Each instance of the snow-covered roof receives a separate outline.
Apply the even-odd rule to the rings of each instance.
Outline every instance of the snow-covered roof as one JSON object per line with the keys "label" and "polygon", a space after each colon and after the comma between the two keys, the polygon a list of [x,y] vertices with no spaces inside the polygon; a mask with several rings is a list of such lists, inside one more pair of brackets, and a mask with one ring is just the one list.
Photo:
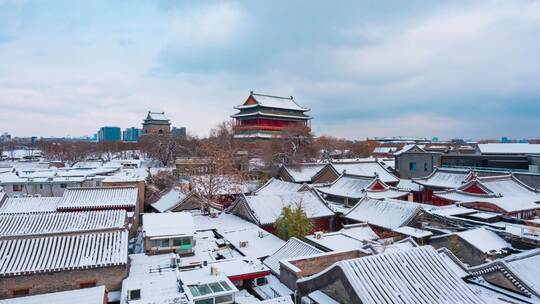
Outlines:
{"label": "snow-covered roof", "polygon": [[93,188],[70,188],[66,189],[58,205],[58,210],[82,210],[110,208],[136,208],[138,197],[138,189],[135,187],[95,187]]}
{"label": "snow-covered roof", "polygon": [[366,177],[343,174],[335,181],[329,185],[320,186],[316,188],[318,191],[327,195],[345,198],[359,199],[367,195],[369,197],[377,199],[390,198],[397,198],[402,197],[408,194],[408,191],[388,186],[378,178]]}
{"label": "snow-covered roof", "polygon": [[503,259],[503,263],[512,271],[512,273],[518,276],[520,280],[524,281],[528,287],[532,288],[536,293],[538,295],[540,295],[540,285],[539,281],[540,275],[540,249],[536,249],[517,254],[511,255]]}
{"label": "snow-covered roof", "polygon": [[432,232],[420,229],[407,226],[403,226],[392,230],[394,231],[404,235],[411,236],[415,238],[422,238],[430,236],[434,235],[433,234]]}
{"label": "snow-covered roof", "polygon": [[317,190],[322,193],[333,196],[355,198],[360,198],[365,196],[367,187],[374,183],[374,178],[348,175],[342,175],[335,181],[331,185],[316,187]]}
{"label": "snow-covered roof", "polygon": [[441,188],[447,189],[451,189],[459,187],[466,182],[469,177],[469,171],[458,170],[443,168],[436,168],[431,174],[425,177],[413,179],[415,183],[425,186]]}
{"label": "snow-covered roof", "polygon": [[175,187],[166,193],[156,202],[151,205],[158,211],[163,213],[168,211],[179,205],[187,196],[187,194],[179,188]]}
{"label": "snow-covered roof", "polygon": [[111,175],[103,177],[103,183],[119,183],[145,181],[148,176],[148,172],[149,172],[148,168],[123,168],[115,172]]}
{"label": "snow-covered roof", "polygon": [[398,148],[396,147],[376,147],[373,152],[374,153],[393,153],[393,152],[397,151]]}
{"label": "snow-covered roof", "polygon": [[[482,202],[492,204],[508,212],[512,212],[524,210],[530,210],[539,208],[537,203],[540,202],[540,192],[526,185],[512,175],[496,176],[473,178],[472,180],[456,189],[445,191],[438,191],[434,192],[434,196],[455,202],[470,203]],[[486,193],[471,193],[466,190],[475,186]]]}
{"label": "snow-covered roof", "polygon": [[516,143],[489,143],[487,144],[479,144],[478,147],[482,154],[540,154],[540,144]]}
{"label": "snow-covered roof", "polygon": [[[245,256],[255,258],[262,258],[268,256],[277,250],[280,246],[284,245],[284,241],[272,234],[265,231],[257,226],[249,228],[232,230],[230,229],[224,230],[220,229],[216,230],[240,252]],[[240,242],[247,242],[244,247],[241,246]]]}
{"label": "snow-covered roof", "polygon": [[166,117],[164,112],[155,112],[149,111],[146,119],[149,120],[167,121],[170,120]]}
{"label": "snow-covered roof", "polygon": [[348,163],[342,162],[336,163],[332,163],[332,165],[336,171],[340,174],[345,173],[349,175],[352,175],[368,177],[374,177],[378,176],[384,183],[398,183],[399,179],[382,166],[378,161],[362,161],[358,162],[354,162]]}
{"label": "snow-covered roof", "polygon": [[410,191],[394,188],[396,187],[388,187],[388,188],[378,191],[380,190],[368,190],[366,193],[368,198],[369,197],[375,199],[396,199],[401,198],[408,195]]}
{"label": "snow-covered roof", "polygon": [[449,206],[434,207],[428,210],[426,209],[429,213],[441,216],[453,216],[458,215],[469,214],[477,212],[476,210],[459,206],[455,205],[447,205]]}
{"label": "snow-covered roof", "polygon": [[[280,297],[269,299],[264,300],[259,302],[261,304],[293,304],[293,303],[290,296],[283,296],[281,297]],[[250,304],[255,304],[258,302],[253,303],[253,302]]]}
{"label": "snow-covered roof", "polygon": [[0,173],[0,183],[3,184],[8,184],[23,183],[27,181],[27,179],[23,178],[20,177],[13,172],[11,171],[6,172]]}
{"label": "snow-covered roof", "polygon": [[401,177],[399,182],[396,186],[397,188],[410,191],[417,191],[415,192],[421,191],[421,188],[422,186],[414,182],[410,179],[401,179]]}
{"label": "snow-covered roof", "polygon": [[411,144],[406,144],[399,150],[394,153],[394,156],[398,156],[402,154],[413,150],[414,147],[417,151],[424,153],[426,152],[424,149],[425,146],[423,145]]}
{"label": "snow-covered roof", "polygon": [[384,228],[392,230],[408,224],[418,213],[421,209],[419,205],[414,203],[391,199],[378,200],[369,198],[362,198],[349,212],[345,214],[345,218],[360,222],[364,222]]}
{"label": "snow-covered roof", "polygon": [[299,183],[310,183],[312,180],[327,164],[321,163],[302,163],[304,164],[290,165],[283,165],[283,169],[287,172],[294,182]]}
{"label": "snow-covered roof", "polygon": [[179,236],[184,235],[188,236],[193,235],[195,231],[195,227],[192,216],[189,212],[175,212],[171,213],[145,213],[143,216],[143,231],[146,237],[175,236]]}
{"label": "snow-covered roof", "polygon": [[215,230],[219,229],[221,231],[235,231],[244,229],[248,229],[258,227],[258,226],[251,222],[245,220],[233,214],[227,213],[221,213],[214,217],[204,214],[194,214],[192,218],[194,222],[196,230],[199,231]]}
{"label": "snow-covered roof", "polygon": [[0,207],[0,214],[9,213],[22,213],[45,212],[55,212],[58,204],[62,197],[8,197]]}
{"label": "snow-covered roof", "polygon": [[263,195],[241,196],[229,209],[234,213],[235,207],[239,204],[244,204],[249,210],[253,218],[258,224],[263,225],[272,224],[281,214],[284,207],[293,206],[300,204],[308,217],[312,219],[333,216],[334,212],[329,208],[321,197],[314,190],[278,195]]}
{"label": "snow-covered roof", "polygon": [[126,222],[126,210],[105,210],[103,211],[60,212],[31,213],[17,214],[0,214],[0,237],[38,235],[59,234],[75,232],[105,230],[121,229],[125,228]]}
{"label": "snow-covered roof", "polygon": [[340,269],[352,287],[353,291],[362,303],[459,303],[476,304],[485,302],[475,294],[471,290],[464,281],[448,268],[443,260],[431,245],[415,248],[386,253],[337,262],[326,270],[316,275],[298,280],[300,291],[307,281],[310,287],[314,284],[324,284],[320,278],[333,269]]}
{"label": "snow-covered roof", "polygon": [[467,242],[479,250],[484,253],[500,252],[502,249],[511,247],[511,245],[502,238],[495,233],[483,227],[478,228],[465,231],[454,233],[459,237]]}
{"label": "snow-covered roof", "polygon": [[301,106],[297,104],[294,100],[292,96],[288,97],[282,97],[263,94],[253,93],[253,92],[249,95],[255,100],[256,104],[247,104],[241,105],[234,107],[237,109],[251,108],[256,106],[260,106],[264,107],[282,109],[288,110],[303,111],[309,111],[309,109]]}
{"label": "snow-covered roof", "polygon": [[279,194],[284,194],[297,192],[301,189],[303,185],[301,184],[283,181],[275,178],[271,178],[270,180],[254,192],[256,195]]}
{"label": "snow-covered roof", "polygon": [[285,244],[262,262],[269,267],[274,274],[278,276],[280,275],[280,261],[303,256],[307,256],[322,253],[324,252],[298,239],[293,237],[294,238],[289,239]]}
{"label": "snow-covered roof", "polygon": [[[122,304],[135,303],[139,304],[162,303],[180,303],[184,295],[178,288],[178,284],[176,266],[170,262],[175,258],[175,254],[148,255],[144,254],[133,254],[129,255],[130,261],[130,266],[129,275],[122,283],[120,302]],[[129,290],[141,290],[141,299],[134,301],[127,301]]]}
{"label": "snow-covered roof", "polygon": [[31,238],[0,240],[0,276],[7,276],[24,275],[39,272],[48,272],[125,265],[127,262],[128,234],[127,230],[118,231],[84,234],[47,236]]}
{"label": "snow-covered roof", "polygon": [[50,303],[59,304],[71,304],[75,302],[78,304],[101,304],[105,303],[105,295],[106,290],[104,285],[100,286],[66,291],[50,293],[8,299],[4,300],[0,300],[0,304],[46,304]]}
{"label": "snow-covered roof", "polygon": [[339,251],[358,250],[363,248],[366,243],[363,242],[377,240],[379,237],[369,226],[365,225],[363,226],[359,226],[352,228],[344,228],[336,232],[323,233],[322,235],[317,235],[315,234],[306,236],[307,239],[312,242],[323,248],[326,248],[331,251]]}

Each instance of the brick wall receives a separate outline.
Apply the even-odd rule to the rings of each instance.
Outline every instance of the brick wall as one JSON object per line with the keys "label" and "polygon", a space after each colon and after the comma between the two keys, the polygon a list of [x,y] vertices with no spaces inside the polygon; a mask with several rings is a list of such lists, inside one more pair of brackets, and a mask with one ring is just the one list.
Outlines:
{"label": "brick wall", "polygon": [[108,291],[113,291],[121,289],[122,280],[128,275],[128,265],[91,269],[66,271],[38,274],[21,275],[12,277],[4,277],[0,279],[0,299],[9,298],[13,297],[13,290],[25,289],[30,288],[30,295],[64,291],[76,289],[79,289],[81,283],[95,282],[96,286],[105,285]]}
{"label": "brick wall", "polygon": [[306,258],[294,259],[287,261],[300,270],[299,272],[295,271],[297,269],[292,269],[282,262],[280,262],[280,278],[283,283],[292,290],[296,290],[296,282],[298,279],[318,273],[339,261],[357,258],[368,254],[356,250],[351,251],[339,252],[332,252]]}

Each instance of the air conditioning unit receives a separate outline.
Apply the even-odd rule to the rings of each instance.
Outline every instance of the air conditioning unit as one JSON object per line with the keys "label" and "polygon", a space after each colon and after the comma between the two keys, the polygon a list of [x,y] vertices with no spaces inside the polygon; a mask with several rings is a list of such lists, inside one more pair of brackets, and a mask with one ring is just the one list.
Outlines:
{"label": "air conditioning unit", "polygon": [[314,233],[315,239],[322,239],[323,235],[323,232],[322,231],[318,231]]}
{"label": "air conditioning unit", "polygon": [[239,247],[242,248],[248,247],[249,243],[248,241],[240,241],[239,243]]}
{"label": "air conditioning unit", "polygon": [[211,273],[211,275],[216,276],[220,275],[219,274],[219,271],[217,267],[218,266],[212,266],[210,267]]}

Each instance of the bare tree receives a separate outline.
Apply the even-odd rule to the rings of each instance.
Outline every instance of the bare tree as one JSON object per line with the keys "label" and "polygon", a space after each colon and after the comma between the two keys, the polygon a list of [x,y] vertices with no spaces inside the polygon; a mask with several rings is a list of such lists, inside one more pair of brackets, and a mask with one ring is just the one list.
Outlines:
{"label": "bare tree", "polygon": [[308,128],[302,127],[293,127],[285,130],[280,136],[264,142],[260,142],[258,146],[261,151],[260,155],[271,171],[276,168],[281,164],[304,162],[316,159],[317,153],[317,149],[314,143],[313,135]]}

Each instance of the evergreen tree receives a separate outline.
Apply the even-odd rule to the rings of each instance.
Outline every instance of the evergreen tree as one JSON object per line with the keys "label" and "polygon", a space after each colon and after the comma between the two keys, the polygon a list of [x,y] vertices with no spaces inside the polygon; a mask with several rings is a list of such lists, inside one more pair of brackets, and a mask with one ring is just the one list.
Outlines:
{"label": "evergreen tree", "polygon": [[306,214],[302,207],[302,203],[298,203],[290,206],[284,207],[280,216],[274,224],[274,227],[278,236],[286,241],[292,237],[303,237],[309,234],[313,228],[313,224]]}

